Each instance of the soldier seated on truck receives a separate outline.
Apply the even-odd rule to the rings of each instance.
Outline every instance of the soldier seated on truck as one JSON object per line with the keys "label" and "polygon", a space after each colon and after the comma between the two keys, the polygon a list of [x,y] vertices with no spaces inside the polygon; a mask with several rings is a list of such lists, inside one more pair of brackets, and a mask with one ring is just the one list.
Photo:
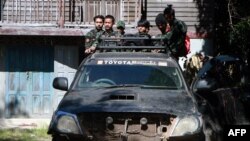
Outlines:
{"label": "soldier seated on truck", "polygon": [[150,29],[151,25],[150,27],[150,22],[148,20],[142,19],[138,21],[137,25],[138,33],[134,34],[138,37],[145,37],[149,39],[150,40],[140,40],[139,43],[141,45],[152,45],[152,43],[150,39],[151,39],[151,35],[149,34],[148,33]]}
{"label": "soldier seated on truck", "polygon": [[[125,38],[121,39],[121,44],[123,46],[151,46],[152,44],[151,39],[151,35],[148,34],[148,33],[150,29],[150,22],[144,19],[142,19],[138,21],[137,26],[138,32],[135,34],[124,34],[123,37]],[[145,52],[149,50],[145,49],[138,49],[140,48],[136,49],[130,50],[132,49],[122,50],[125,51],[134,52],[141,51]]]}
{"label": "soldier seated on truck", "polygon": [[91,30],[86,34],[85,39],[85,53],[89,54],[95,47],[96,49],[97,43],[96,41],[98,36],[104,32],[105,31],[101,28],[103,28],[104,20],[104,16],[100,15],[98,15],[93,18],[95,24],[95,28]]}
{"label": "soldier seated on truck", "polygon": [[[98,45],[100,42],[100,38],[103,37],[115,37],[119,35],[119,32],[118,31],[114,31],[113,28],[114,23],[115,25],[115,18],[111,15],[107,15],[106,17],[105,15],[104,22],[104,26],[105,30],[96,36],[96,40],[95,40],[94,44]],[[85,53],[94,53],[96,49],[96,47],[92,47],[92,48],[87,49],[89,50],[85,50]]]}

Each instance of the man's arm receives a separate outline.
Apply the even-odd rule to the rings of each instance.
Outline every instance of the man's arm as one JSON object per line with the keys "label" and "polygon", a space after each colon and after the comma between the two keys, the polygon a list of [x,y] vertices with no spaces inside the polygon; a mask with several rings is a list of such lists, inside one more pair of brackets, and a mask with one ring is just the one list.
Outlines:
{"label": "man's arm", "polygon": [[94,38],[95,38],[92,42],[89,48],[85,49],[85,53],[91,53],[95,52],[97,46],[100,42],[100,38],[103,33],[103,31],[99,31],[101,32],[98,32]]}

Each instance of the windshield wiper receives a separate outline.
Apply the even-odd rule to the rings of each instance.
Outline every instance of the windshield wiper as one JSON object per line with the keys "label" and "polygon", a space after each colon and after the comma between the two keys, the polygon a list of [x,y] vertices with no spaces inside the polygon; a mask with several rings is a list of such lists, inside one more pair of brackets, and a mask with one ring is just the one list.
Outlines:
{"label": "windshield wiper", "polygon": [[112,88],[127,87],[138,87],[142,88],[155,89],[179,89],[177,87],[165,86],[157,86],[149,85],[135,84],[123,84],[119,85],[106,86],[103,88]]}
{"label": "windshield wiper", "polygon": [[143,88],[156,89],[179,89],[177,87],[167,86],[157,86],[147,85],[143,85],[142,89]]}
{"label": "windshield wiper", "polygon": [[106,86],[103,88],[113,88],[126,87],[141,87],[144,85],[138,84],[119,84],[121,85],[116,85]]}

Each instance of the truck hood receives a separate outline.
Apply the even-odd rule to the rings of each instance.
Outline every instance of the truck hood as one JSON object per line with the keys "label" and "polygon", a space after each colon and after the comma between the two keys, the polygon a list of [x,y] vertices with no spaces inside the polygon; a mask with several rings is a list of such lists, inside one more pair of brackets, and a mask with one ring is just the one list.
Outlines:
{"label": "truck hood", "polygon": [[182,114],[186,115],[189,114],[193,114],[197,112],[196,105],[192,98],[183,90],[177,90],[155,89],[150,89],[136,88],[127,88],[106,88],[86,89],[82,91],[72,91],[67,93],[62,100],[59,105],[57,110],[66,112],[76,114],[87,112],[129,112],[133,113],[137,112],[152,113],[166,113],[178,115]]}

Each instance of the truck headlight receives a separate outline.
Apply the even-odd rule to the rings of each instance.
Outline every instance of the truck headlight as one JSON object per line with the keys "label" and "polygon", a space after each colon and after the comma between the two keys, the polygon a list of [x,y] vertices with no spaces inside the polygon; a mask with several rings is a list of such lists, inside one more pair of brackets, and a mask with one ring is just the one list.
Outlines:
{"label": "truck headlight", "polygon": [[58,116],[57,125],[58,126],[56,126],[59,131],[65,133],[80,134],[80,131],[78,125],[76,121],[76,116],[74,116],[74,115],[63,112],[60,112]]}
{"label": "truck headlight", "polygon": [[186,134],[191,134],[197,131],[200,127],[200,121],[197,117],[191,116],[187,116],[189,117],[185,117],[179,120],[174,130],[171,135],[172,136],[182,136]]}

